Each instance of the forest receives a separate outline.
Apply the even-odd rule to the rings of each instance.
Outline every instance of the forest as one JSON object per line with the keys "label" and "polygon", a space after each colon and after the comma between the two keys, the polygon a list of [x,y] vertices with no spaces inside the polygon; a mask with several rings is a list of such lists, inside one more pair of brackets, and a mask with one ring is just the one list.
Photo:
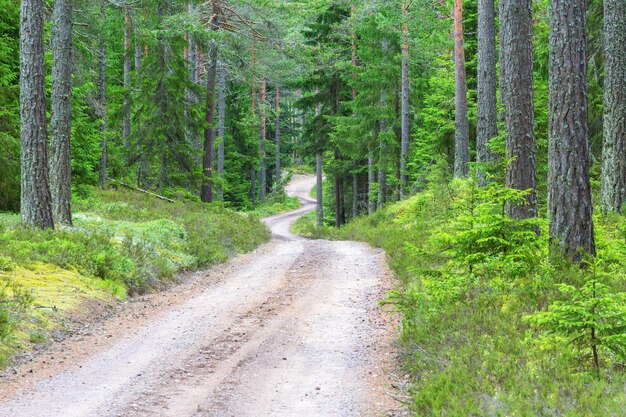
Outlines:
{"label": "forest", "polygon": [[[264,218],[315,204],[292,224],[290,232],[314,241],[359,241],[384,250],[395,279],[379,303],[402,321],[393,337],[398,351],[393,366],[401,376],[395,396],[410,415],[620,416],[626,407],[626,119],[626,2],[622,0],[207,0],[0,0],[0,364],[9,366],[19,354],[53,342],[53,335],[86,299],[114,303],[161,291],[176,282],[180,273],[203,270],[263,246],[278,232]],[[288,185],[305,177],[316,183],[308,196],[293,193]],[[66,294],[66,284],[85,293],[81,299]],[[38,307],[55,304],[53,313]]]}

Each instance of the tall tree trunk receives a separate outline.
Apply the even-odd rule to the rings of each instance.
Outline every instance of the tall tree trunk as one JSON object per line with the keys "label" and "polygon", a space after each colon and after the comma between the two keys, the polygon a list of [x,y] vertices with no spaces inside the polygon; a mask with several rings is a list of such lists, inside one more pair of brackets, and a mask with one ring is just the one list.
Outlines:
{"label": "tall tree trunk", "polygon": [[[351,35],[351,62],[353,70],[353,74],[352,75],[355,80],[356,78],[356,73],[355,73],[357,62],[357,35],[353,28]],[[351,18],[354,19],[355,17],[356,6],[354,0],[351,3]],[[353,86],[352,91],[352,99],[354,100],[357,95],[357,91],[356,86]]]}
{"label": "tall tree trunk", "polygon": [[52,63],[51,123],[50,164],[50,187],[52,198],[52,206],[54,221],[61,224],[72,225],[71,207],[71,155],[70,146],[71,142],[72,90],[72,4],[71,0],[57,0],[54,5],[52,35],[51,41],[53,58]]}
{"label": "tall tree trunk", "polygon": [[[355,218],[360,214],[358,213],[359,209],[359,174],[355,172],[352,176],[353,183],[352,186],[353,190],[352,213],[352,218]],[[354,161],[354,168],[357,168],[358,161]]]}
{"label": "tall tree trunk", "polygon": [[316,157],[316,182],[317,186],[316,193],[317,200],[316,209],[316,221],[318,228],[323,226],[323,167],[323,159],[322,152],[318,150]]}
{"label": "tall tree trunk", "polygon": [[[104,187],[106,180],[107,158],[107,147],[106,126],[107,113],[106,90],[106,44],[103,33],[100,40],[98,57],[99,65],[99,77],[98,81],[99,99],[99,116],[101,120],[100,128],[101,134],[101,151],[99,177],[99,183],[101,187]],[[106,17],[106,0],[101,0],[100,13],[100,18],[104,21]]]}
{"label": "tall tree trunk", "polygon": [[508,215],[516,219],[537,217],[535,151],[534,128],[533,57],[532,32],[532,0],[501,0],[501,31],[502,37],[501,64],[504,78],[501,83],[506,89],[506,95],[507,99],[505,108],[506,140],[508,157],[512,161],[507,165],[506,180],[506,187],[521,190],[531,190],[526,199],[526,205],[509,204],[507,208]]}
{"label": "tall tree trunk", "polygon": [[[358,216],[360,192],[359,191],[359,174],[355,172],[353,175],[353,182],[352,186],[353,190],[352,215],[353,219]],[[351,63],[353,71],[352,78],[356,82],[357,77],[356,73],[357,59],[357,35],[353,27],[351,35]],[[356,6],[354,0],[351,3],[351,18],[355,19]],[[356,86],[352,86],[352,101],[355,101],[358,93]],[[353,162],[355,171],[358,168],[359,162],[356,158]],[[352,117],[356,117],[355,113]]]}
{"label": "tall tree trunk", "polygon": [[623,211],[626,204],[626,157],[624,153],[626,149],[626,2],[622,0],[604,0],[605,39],[604,112],[604,134],[602,172],[602,207],[605,212]]}
{"label": "tall tree trunk", "polygon": [[[142,50],[138,25],[137,23],[133,24],[134,40],[134,62],[135,84],[135,88],[139,88],[141,84],[141,76],[140,78],[142,61]],[[142,151],[138,156],[139,165],[136,174],[137,187],[144,187],[144,180],[147,176],[147,164],[146,157]],[[132,16],[133,22],[138,22],[136,13],[134,11]]]}
{"label": "tall tree trunk", "polygon": [[131,65],[131,21],[129,8],[125,6],[124,31],[124,53],[123,76],[124,95],[123,114],[123,139],[124,145],[128,150],[130,146],[131,122],[131,94],[130,87]]}
{"label": "tall tree trunk", "polygon": [[409,148],[410,122],[409,116],[409,55],[408,20],[408,5],[403,2],[402,7],[403,24],[402,25],[402,58],[401,67],[402,77],[401,85],[402,94],[401,103],[401,144],[400,167],[400,182],[399,186],[400,192],[400,198],[403,198],[407,184],[407,163]]}
{"label": "tall tree trunk", "polygon": [[504,82],[505,76],[505,72],[504,65],[502,65],[502,52],[504,49],[504,42],[505,38],[504,29],[502,23],[504,16],[504,11],[503,7],[506,3],[503,1],[499,1],[499,7],[498,11],[499,15],[499,34],[498,38],[499,44],[499,59],[500,63],[499,72],[499,78],[498,82],[499,90],[499,102],[500,106],[498,110],[498,122],[505,122],[505,105],[506,90],[507,86]]}
{"label": "tall tree trunk", "polygon": [[44,8],[42,0],[21,0],[20,51],[20,105],[21,127],[21,206],[20,210],[22,222],[30,226],[43,229],[54,227],[48,168],[48,151],[46,117],[45,85],[44,44],[43,34],[44,30]]}
{"label": "tall tree trunk", "polygon": [[251,92],[251,110],[253,118],[253,128],[256,124],[255,120],[256,116],[256,98],[257,94],[256,87],[256,77],[257,55],[257,41],[255,36],[253,34],[252,43],[252,69]]}
{"label": "tall tree trunk", "polygon": [[[316,155],[316,191],[317,195],[316,202],[316,222],[318,227],[323,227],[323,218],[324,214],[323,209],[323,154],[318,143],[318,149]],[[319,102],[316,107],[316,117],[319,118],[321,117],[322,109],[321,105]]]}
{"label": "tall tree trunk", "polygon": [[[142,60],[142,54],[141,45],[139,44],[137,40],[135,40],[135,46],[134,44],[135,51],[134,58],[135,72],[138,73],[141,68]],[[137,31],[135,31],[135,36],[137,36]]]}
{"label": "tall tree trunk", "polygon": [[251,186],[250,190],[251,200],[253,206],[256,205],[256,169],[253,168],[251,171]]}
{"label": "tall tree trunk", "polygon": [[220,180],[218,191],[218,195],[219,201],[224,201],[224,192],[223,187],[224,179],[225,147],[225,126],[226,104],[226,82],[227,70],[226,65],[223,61],[219,68],[220,72],[219,83],[218,116],[218,154],[217,169]]}
{"label": "tall tree trunk", "polygon": [[[476,150],[476,159],[478,163],[492,162],[495,158],[487,145],[492,138],[498,135],[497,122],[497,105],[496,56],[495,21],[495,9],[494,0],[478,0],[478,65],[477,106],[477,127]],[[485,174],[479,170],[478,174],[481,184],[486,184]]]}
{"label": "tall tree trunk", "polygon": [[276,181],[277,187],[280,183],[281,179],[281,140],[280,117],[280,113],[281,109],[280,105],[281,95],[281,87],[279,81],[276,84],[276,102],[275,104],[276,108],[275,131],[275,163]]}
{"label": "tall tree trunk", "polygon": [[266,133],[266,108],[267,82],[264,76],[261,80],[260,89],[260,114],[259,133],[260,139],[259,146],[260,168],[260,187],[259,198],[261,203],[265,203],[266,197],[267,178],[266,175],[266,151],[265,147]]}
{"label": "tall tree trunk", "polygon": [[[385,164],[386,147],[385,140],[385,134],[388,129],[388,122],[385,116],[380,120],[379,147],[378,170],[378,198],[377,205],[379,209],[385,204],[387,191],[386,182],[386,176],[387,176]],[[386,114],[387,102],[387,91],[383,88],[381,91],[381,110],[382,114]],[[385,64],[387,63],[388,41],[385,37],[382,42],[383,62]]]}
{"label": "tall tree trunk", "polygon": [[375,160],[374,151],[370,149],[368,155],[368,214],[373,214],[376,210],[376,203],[375,192],[374,188],[376,180],[375,164]]}
{"label": "tall tree trunk", "polygon": [[[339,173],[335,175],[334,181],[335,203],[335,226],[339,227],[344,224],[346,220],[344,198],[345,198],[344,191],[345,190],[343,173]],[[339,87],[337,78],[333,78],[330,89],[331,101],[331,115],[334,116],[339,113]],[[343,157],[339,149],[335,149],[334,156],[335,161],[338,162],[339,166],[343,167]]]}
{"label": "tall tree trunk", "polygon": [[[186,115],[187,123],[187,131],[188,141],[193,148],[199,152],[202,148],[202,139],[195,129],[195,124],[191,114],[191,107],[195,106],[200,100],[194,89],[188,89],[187,92],[188,110]],[[196,84],[199,82],[198,71],[198,45],[196,38],[193,34],[188,34],[187,55],[187,59],[189,70],[189,80],[192,84]],[[191,16],[195,16],[196,10],[193,0],[188,3],[188,12]]]}
{"label": "tall tree trunk", "polygon": [[[334,181],[335,205],[335,227],[340,227],[344,224],[343,217],[344,210],[343,201],[343,187],[342,189],[343,177],[338,175],[336,175]],[[340,157],[337,151],[335,153],[335,159],[339,161]]]}
{"label": "tall tree trunk", "polygon": [[214,202],[214,186],[213,171],[214,157],[215,129],[214,125],[215,119],[215,94],[217,66],[217,45],[212,41],[210,47],[210,60],[209,67],[207,71],[207,92],[206,101],[205,118],[207,125],[204,132],[204,145],[203,172],[205,177],[202,184],[201,193],[201,200],[204,202]]}
{"label": "tall tree trunk", "polygon": [[[257,41],[256,36],[252,33],[252,52],[251,75],[251,105],[252,125],[252,129],[254,129],[256,125],[256,106],[257,94],[256,77],[257,55]],[[253,167],[251,178],[251,193],[252,205],[256,204],[256,171]]]}
{"label": "tall tree trunk", "polygon": [[455,50],[454,54],[455,62],[455,147],[454,176],[458,178],[467,176],[469,172],[470,154],[468,109],[464,44],[463,13],[462,0],[454,0],[454,28]]}
{"label": "tall tree trunk", "polygon": [[587,0],[552,0],[550,4],[550,49],[549,82],[550,86],[549,131],[549,172],[548,179],[549,195],[550,235],[552,248],[557,248],[565,256],[576,262],[582,259],[582,251],[595,256],[595,247],[589,167],[588,126],[586,16],[587,8]]}

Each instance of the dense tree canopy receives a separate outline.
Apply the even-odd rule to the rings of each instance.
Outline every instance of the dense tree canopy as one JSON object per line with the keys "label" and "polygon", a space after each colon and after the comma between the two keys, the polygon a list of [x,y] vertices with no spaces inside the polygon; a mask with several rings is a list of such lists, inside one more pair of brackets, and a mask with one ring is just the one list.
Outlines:
{"label": "dense tree canopy", "polygon": [[[396,301],[405,314],[404,330],[417,357],[431,316],[447,324],[484,306],[483,327],[464,328],[451,337],[434,328],[442,341],[499,331],[490,341],[517,337],[515,347],[526,352],[527,337],[545,328],[562,338],[534,349],[546,351],[566,339],[586,346],[596,377],[604,356],[623,360],[603,363],[621,369],[626,358],[624,293],[616,292],[623,284],[626,183],[626,4],[624,0],[184,0],[0,0],[0,212],[19,212],[26,228],[50,229],[72,225],[72,198],[88,199],[96,188],[120,184],[205,209],[251,210],[282,196],[288,169],[317,173],[316,232],[342,233],[367,218],[386,227],[372,243],[394,241],[392,258],[407,255],[395,266],[408,277]],[[455,355],[448,359],[418,359],[445,368]],[[588,375],[581,364],[575,373],[586,387]],[[479,401],[498,403],[499,388]],[[537,365],[531,373],[553,377]],[[602,273],[613,277],[609,284],[600,282]],[[502,359],[482,358],[485,367]],[[435,410],[436,404],[421,404],[423,410]],[[491,353],[483,339],[475,343]]]}

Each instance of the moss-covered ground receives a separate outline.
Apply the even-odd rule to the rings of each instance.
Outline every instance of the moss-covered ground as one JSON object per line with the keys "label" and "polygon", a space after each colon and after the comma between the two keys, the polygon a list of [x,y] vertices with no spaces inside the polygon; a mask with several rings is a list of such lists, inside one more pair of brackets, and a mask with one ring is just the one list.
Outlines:
{"label": "moss-covered ground", "polygon": [[236,255],[250,251],[270,238],[270,233],[255,215],[237,212],[216,205],[208,205],[192,201],[171,203],[129,190],[111,189],[107,190],[92,190],[86,198],[77,198],[73,201],[74,225],[51,231],[30,230],[21,226],[17,214],[0,214],[0,365],[7,364],[13,354],[20,351],[31,349],[33,345],[46,342],[52,332],[63,329],[66,318],[95,301],[114,303],[129,296],[158,290],[171,283],[176,273],[206,267],[223,262]]}

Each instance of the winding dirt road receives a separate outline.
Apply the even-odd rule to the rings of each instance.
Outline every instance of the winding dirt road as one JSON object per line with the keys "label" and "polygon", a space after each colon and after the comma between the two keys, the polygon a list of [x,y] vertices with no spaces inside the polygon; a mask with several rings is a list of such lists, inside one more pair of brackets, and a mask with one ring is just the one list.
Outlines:
{"label": "winding dirt road", "polygon": [[360,243],[304,240],[289,233],[289,227],[299,216],[313,209],[315,202],[308,197],[315,179],[301,176],[288,185],[288,193],[301,198],[302,209],[264,219],[275,237],[253,253],[238,257],[226,264],[188,276],[184,283],[168,291],[134,300],[117,309],[107,319],[88,327],[22,365],[0,382],[0,416],[169,416],[256,417],[267,416],[302,417],[394,415],[388,374],[393,365],[393,340],[395,318],[381,310],[377,302],[388,288],[391,277],[385,266],[383,254]]}

